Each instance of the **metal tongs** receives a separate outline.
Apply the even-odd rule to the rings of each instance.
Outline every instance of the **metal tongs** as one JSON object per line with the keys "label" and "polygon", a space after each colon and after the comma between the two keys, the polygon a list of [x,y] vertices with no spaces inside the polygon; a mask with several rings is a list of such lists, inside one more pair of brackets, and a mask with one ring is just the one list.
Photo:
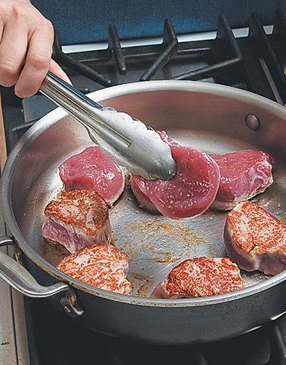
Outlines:
{"label": "metal tongs", "polygon": [[162,141],[158,134],[139,120],[134,119],[126,113],[117,112],[115,109],[102,107],[82,93],[49,71],[40,89],[40,92],[57,104],[79,121],[83,125],[87,128],[90,137],[92,141],[99,145],[103,152],[111,156],[116,163],[125,167],[133,174],[142,176],[149,180],[161,179],[168,180],[174,177],[176,173],[176,164],[172,157],[170,147]]}

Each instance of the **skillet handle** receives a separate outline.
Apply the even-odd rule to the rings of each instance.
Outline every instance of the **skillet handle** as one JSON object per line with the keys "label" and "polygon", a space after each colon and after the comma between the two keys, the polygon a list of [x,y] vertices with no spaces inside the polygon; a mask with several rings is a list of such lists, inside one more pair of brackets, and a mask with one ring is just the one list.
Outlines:
{"label": "skillet handle", "polygon": [[[69,286],[65,283],[61,282],[48,286],[44,286],[40,285],[30,273],[20,264],[4,253],[0,251],[0,277],[12,287],[26,296],[36,298],[50,297],[60,292],[70,290]],[[9,237],[3,236],[5,237],[0,237],[0,247],[2,246],[14,244],[14,241]]]}

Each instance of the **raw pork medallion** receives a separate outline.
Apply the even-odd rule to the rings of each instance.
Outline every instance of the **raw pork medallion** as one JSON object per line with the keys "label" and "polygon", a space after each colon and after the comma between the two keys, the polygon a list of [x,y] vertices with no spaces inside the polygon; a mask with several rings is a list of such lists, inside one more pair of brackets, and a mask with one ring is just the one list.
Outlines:
{"label": "raw pork medallion", "polygon": [[59,168],[61,179],[65,185],[65,190],[69,191],[77,189],[91,189],[99,193],[108,204],[111,205],[118,199],[124,190],[125,178],[121,168],[108,156],[101,152],[98,146],[89,147],[80,153],[73,156],[66,160]]}
{"label": "raw pork medallion", "polygon": [[272,167],[271,163],[272,159],[270,155],[261,151],[248,150],[229,153],[221,156],[215,155],[211,155],[218,165],[220,170],[220,184],[216,198],[212,205],[212,208],[223,210],[230,210],[239,202],[243,200],[248,200],[260,193],[264,192],[266,188],[270,186],[273,182],[272,173]]}
{"label": "raw pork medallion", "polygon": [[109,244],[103,244],[101,245],[95,245],[84,248],[76,253],[70,255],[61,260],[57,265],[56,268],[71,277],[92,286],[109,291],[122,294],[129,294],[132,289],[130,282],[126,278],[128,271],[128,262],[125,254],[113,245]]}
{"label": "raw pork medallion", "polygon": [[99,194],[92,190],[86,190],[82,189],[69,192],[63,192],[58,195],[57,200],[52,200],[45,209],[45,214],[49,217],[42,227],[42,234],[47,240],[61,244],[69,251],[73,253],[86,246],[101,243],[105,243],[110,241],[111,230],[109,218],[109,209],[105,201]]}
{"label": "raw pork medallion", "polygon": [[130,186],[133,193],[137,201],[140,208],[146,209],[151,212],[156,213],[158,213],[158,211],[155,206],[151,201],[147,195],[142,192],[136,182],[136,180],[133,175],[132,177],[131,175],[130,182]]}
{"label": "raw pork medallion", "polygon": [[201,297],[217,295],[235,291],[243,288],[243,283],[238,266],[229,259],[227,258],[213,258],[202,257],[198,258],[190,259],[184,261],[173,269],[169,274],[165,280],[156,287],[151,295],[152,298],[171,298],[196,297]]}
{"label": "raw pork medallion", "polygon": [[248,271],[253,271],[258,270],[268,274],[276,275],[286,269],[286,225],[282,223],[265,210],[254,203],[246,201],[242,201],[234,209],[227,214],[224,237],[227,254],[241,269]]}
{"label": "raw pork medallion", "polygon": [[159,180],[151,181],[139,176],[131,176],[131,187],[140,205],[149,209],[158,211],[169,218],[177,219],[191,217],[201,214],[207,210],[214,200],[218,189],[220,176],[219,169],[214,160],[206,154],[190,147],[181,146],[180,144],[161,132],[160,135],[163,141],[169,144],[172,154],[177,166],[177,172],[175,177],[171,180],[167,181]]}

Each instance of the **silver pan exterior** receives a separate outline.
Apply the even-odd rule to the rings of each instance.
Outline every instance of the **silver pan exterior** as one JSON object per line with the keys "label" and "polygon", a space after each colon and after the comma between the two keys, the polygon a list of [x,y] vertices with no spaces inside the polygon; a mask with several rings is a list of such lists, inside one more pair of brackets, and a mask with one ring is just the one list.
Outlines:
{"label": "silver pan exterior", "polygon": [[[48,286],[61,280],[69,284],[84,312],[73,319],[91,328],[109,334],[147,342],[177,344],[211,341],[234,336],[253,329],[270,320],[276,318],[286,311],[286,276],[284,272],[273,277],[256,274],[245,275],[246,288],[240,291],[220,296],[196,299],[154,300],[135,295],[123,296],[87,286],[59,272],[54,266],[61,257],[61,252],[46,244],[41,236],[41,224],[43,220],[43,208],[62,186],[57,171],[57,166],[69,156],[91,144],[85,129],[61,110],[57,109],[38,121],[21,139],[10,154],[2,178],[1,195],[5,218],[14,239],[25,255],[27,268],[42,285]],[[104,106],[111,106],[149,123],[154,129],[165,130],[183,142],[211,153],[225,153],[233,150],[251,148],[266,151],[274,157],[274,184],[259,198],[258,202],[281,219],[285,219],[286,205],[285,159],[286,155],[286,111],[283,106],[251,93],[223,86],[189,81],[154,81],[122,85],[91,93],[90,97]],[[152,251],[149,241],[145,252],[146,239],[139,237],[135,226],[129,230],[129,246],[126,246],[126,225],[140,215],[140,224],[151,219],[148,213],[140,212],[127,195],[111,211],[111,223],[115,222],[113,229],[118,240],[116,244],[131,256],[131,273],[141,270],[143,265],[146,273],[152,276],[154,286],[175,264],[175,260],[164,263],[154,260],[154,248],[160,240],[150,233],[149,240],[154,241]],[[180,261],[188,255],[192,257],[206,255],[224,255],[222,235],[225,213],[209,212],[204,215],[184,222],[187,228],[198,233],[204,243],[197,245],[181,245],[177,237],[173,237],[172,255]],[[65,298],[68,286],[59,284],[64,291],[48,299],[62,311],[61,299]],[[11,279],[2,273],[5,257],[0,260],[1,276],[11,283]],[[132,240],[138,245],[132,251]],[[147,296],[152,290],[151,286],[146,291]],[[169,244],[164,240],[161,248]],[[55,291],[47,289],[48,294]],[[248,116],[253,114],[257,119]]]}

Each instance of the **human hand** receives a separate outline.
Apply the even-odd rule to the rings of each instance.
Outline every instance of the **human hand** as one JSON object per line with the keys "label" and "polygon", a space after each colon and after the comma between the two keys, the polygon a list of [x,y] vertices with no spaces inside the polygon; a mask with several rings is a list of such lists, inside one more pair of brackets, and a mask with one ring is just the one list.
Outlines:
{"label": "human hand", "polygon": [[54,36],[53,25],[27,0],[0,0],[0,85],[7,87],[15,85],[15,94],[20,98],[32,96],[38,91],[44,78],[49,70],[68,82],[70,82],[67,76],[57,63],[51,59]]}

